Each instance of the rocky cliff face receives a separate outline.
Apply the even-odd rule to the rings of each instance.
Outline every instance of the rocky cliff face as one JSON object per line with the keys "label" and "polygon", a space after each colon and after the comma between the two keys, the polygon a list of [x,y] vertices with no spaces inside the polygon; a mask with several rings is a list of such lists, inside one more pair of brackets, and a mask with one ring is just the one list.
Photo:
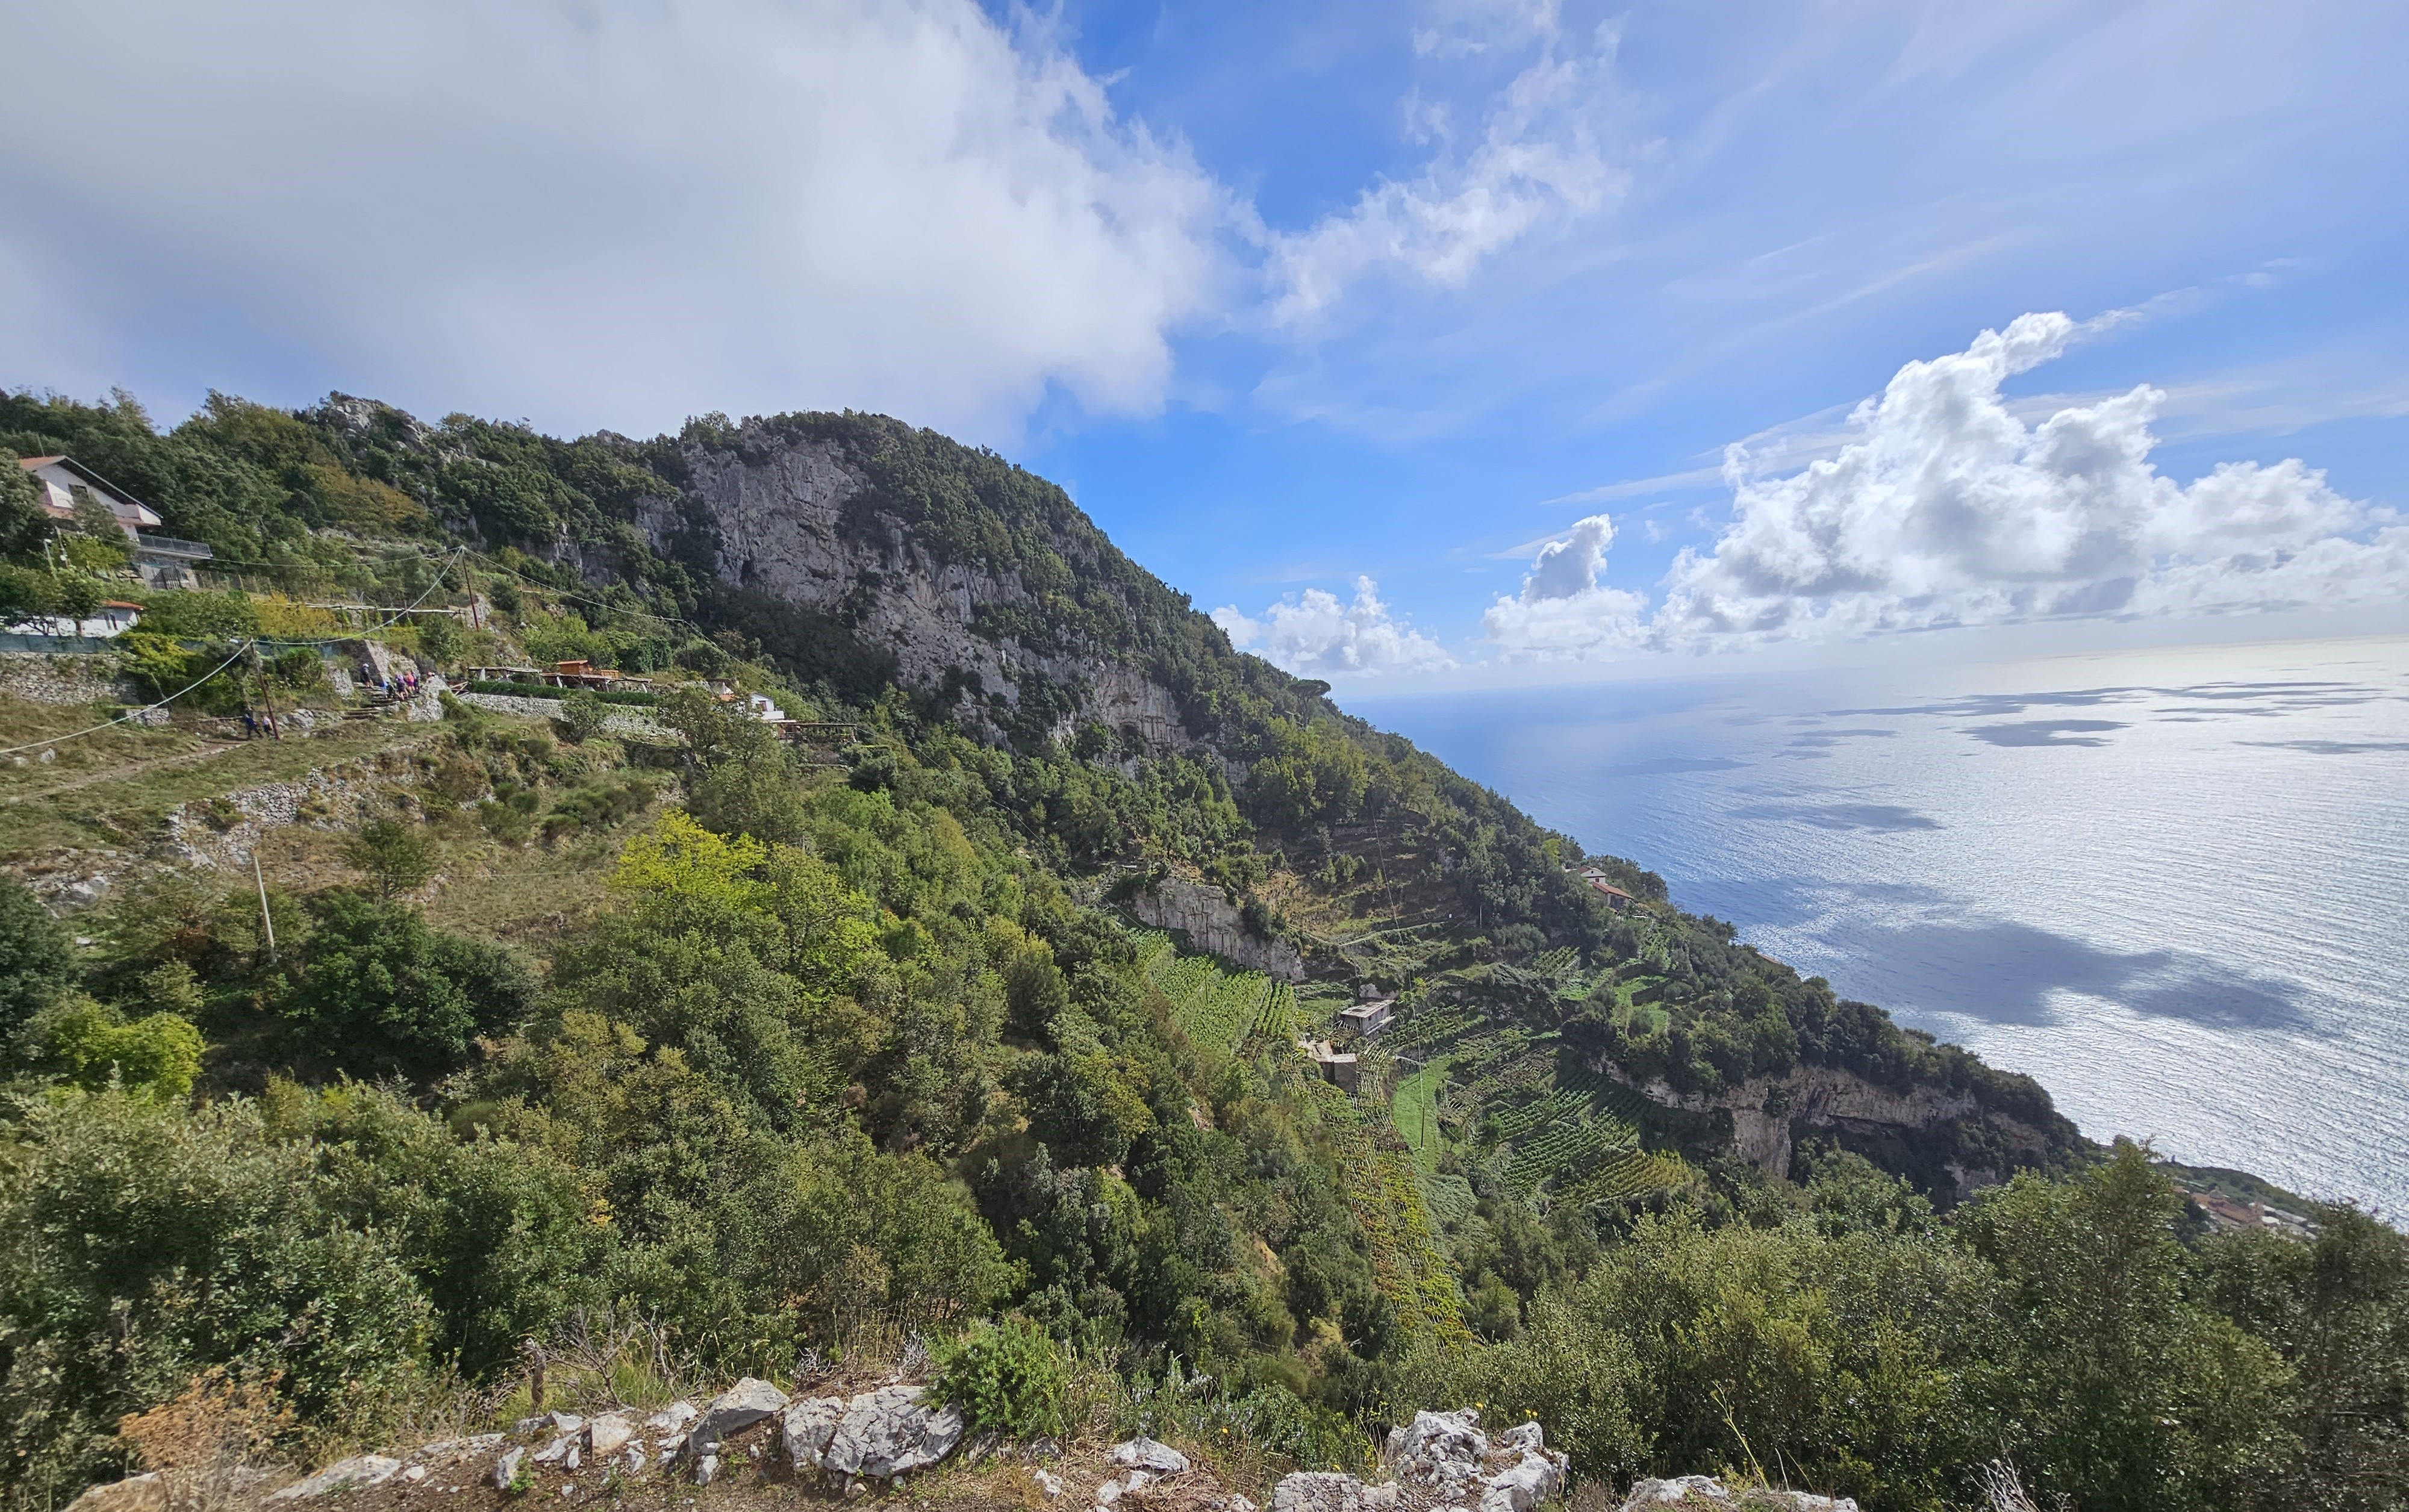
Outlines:
{"label": "rocky cliff face", "polygon": [[754,423],[741,429],[728,445],[686,445],[683,507],[662,499],[640,505],[637,521],[656,551],[671,555],[681,534],[700,523],[712,540],[712,569],[721,583],[829,616],[861,641],[894,655],[899,681],[911,687],[952,693],[959,719],[994,738],[1020,706],[1033,677],[1070,696],[1047,712],[1058,734],[1087,719],[1134,729],[1159,750],[1191,746],[1171,693],[1114,648],[1074,655],[1037,650],[982,626],[1001,610],[1043,616],[1042,597],[1016,571],[939,559],[902,519],[862,507],[872,482],[837,441],[788,435]]}
{"label": "rocky cliff face", "polygon": [[[1880,1086],[1850,1072],[1827,1066],[1799,1065],[1782,1076],[1759,1076],[1715,1093],[1681,1092],[1661,1078],[1635,1083],[1618,1067],[1608,1063],[1599,1069],[1662,1106],[1695,1113],[1724,1113],[1731,1118],[1733,1148],[1768,1175],[1787,1175],[1797,1129],[1837,1130],[1862,1135],[1892,1131],[1927,1133],[1952,1124],[1973,1123],[1985,1127],[2009,1146],[2039,1156],[2048,1153],[2048,1141],[2041,1132],[1983,1106],[1973,1095],[1922,1084],[1904,1090]],[[1955,1164],[1949,1168],[1962,1193],[1998,1180],[1993,1169]]]}
{"label": "rocky cliff face", "polygon": [[1288,942],[1260,938],[1247,930],[1241,912],[1216,886],[1172,878],[1132,898],[1132,910],[1142,921],[1155,927],[1185,933],[1192,948],[1219,955],[1239,966],[1291,982],[1303,981],[1305,975],[1300,953]]}

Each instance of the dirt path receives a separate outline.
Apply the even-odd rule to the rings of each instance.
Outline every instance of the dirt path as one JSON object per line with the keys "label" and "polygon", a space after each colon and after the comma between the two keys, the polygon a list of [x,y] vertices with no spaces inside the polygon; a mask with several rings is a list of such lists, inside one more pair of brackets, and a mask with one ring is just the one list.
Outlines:
{"label": "dirt path", "polygon": [[148,771],[191,763],[244,747],[249,742],[215,742],[195,750],[123,766],[118,766],[82,774],[72,780],[30,792],[9,795],[0,800],[0,804],[9,805],[55,796],[102,783],[123,779]]}

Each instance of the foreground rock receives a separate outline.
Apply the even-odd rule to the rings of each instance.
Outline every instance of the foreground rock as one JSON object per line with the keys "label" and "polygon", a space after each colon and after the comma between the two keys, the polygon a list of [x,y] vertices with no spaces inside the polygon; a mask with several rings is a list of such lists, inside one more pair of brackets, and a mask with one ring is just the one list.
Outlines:
{"label": "foreground rock", "polygon": [[170,1488],[165,1476],[159,1472],[149,1472],[114,1482],[91,1486],[68,1505],[66,1512],[168,1512]]}
{"label": "foreground rock", "polygon": [[1623,1512],[1657,1512],[1661,1509],[1681,1509],[1685,1512],[1709,1512],[1727,1507],[1735,1512],[1858,1512],[1857,1504],[1851,1498],[1831,1498],[1797,1491],[1767,1488],[1728,1488],[1712,1476],[1690,1476],[1666,1479],[1644,1479],[1637,1482],[1623,1505]]}
{"label": "foreground rock", "polygon": [[1107,1457],[1114,1465],[1139,1469],[1157,1476],[1185,1475],[1190,1468],[1190,1462],[1185,1455],[1149,1437],[1142,1435],[1113,1447]]}
{"label": "foreground rock", "polygon": [[324,1496],[340,1490],[379,1486],[403,1469],[403,1461],[376,1454],[369,1454],[348,1459],[271,1494],[267,1499],[272,1504]]}
{"label": "foreground rock", "polygon": [[920,1389],[897,1385],[854,1397],[836,1424],[821,1458],[822,1467],[831,1474],[888,1479],[936,1464],[961,1440],[965,1423],[959,1407],[928,1404]]}

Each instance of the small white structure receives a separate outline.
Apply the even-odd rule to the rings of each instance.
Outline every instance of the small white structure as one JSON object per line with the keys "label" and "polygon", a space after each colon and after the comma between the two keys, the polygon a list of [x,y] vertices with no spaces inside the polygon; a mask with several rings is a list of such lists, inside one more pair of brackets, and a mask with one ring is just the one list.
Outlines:
{"label": "small white structure", "polygon": [[93,614],[79,621],[67,616],[57,616],[31,622],[28,627],[37,634],[94,639],[112,638],[130,628],[140,619],[140,606],[124,600],[105,600]]}
{"label": "small white structure", "polygon": [[1338,1052],[1328,1041],[1301,1040],[1298,1044],[1313,1061],[1323,1079],[1349,1093],[1357,1092],[1360,1083],[1360,1063],[1357,1055]]}
{"label": "small white structure", "polygon": [[1383,998],[1359,1003],[1340,1011],[1337,1017],[1343,1026],[1352,1029],[1362,1037],[1368,1038],[1377,1033],[1389,1023],[1394,1015],[1395,1000]]}
{"label": "small white structure", "polygon": [[1579,875],[1592,889],[1606,899],[1608,905],[1618,911],[1626,910],[1637,901],[1633,895],[1612,884],[1604,869],[1592,865],[1580,868]]}

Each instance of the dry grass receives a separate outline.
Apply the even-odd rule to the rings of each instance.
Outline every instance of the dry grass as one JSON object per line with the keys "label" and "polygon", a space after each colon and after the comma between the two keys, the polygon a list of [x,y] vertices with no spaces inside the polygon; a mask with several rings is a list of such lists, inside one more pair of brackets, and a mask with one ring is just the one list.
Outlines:
{"label": "dry grass", "polygon": [[[297,778],[314,769],[422,743],[440,727],[365,720],[338,726],[312,736],[231,742],[210,741],[190,730],[122,728],[64,743],[54,762],[0,765],[0,860],[16,860],[69,847],[124,846],[151,837],[172,809],[252,785]],[[90,710],[34,703],[0,696],[0,729],[20,733],[16,742],[92,724]]]}

